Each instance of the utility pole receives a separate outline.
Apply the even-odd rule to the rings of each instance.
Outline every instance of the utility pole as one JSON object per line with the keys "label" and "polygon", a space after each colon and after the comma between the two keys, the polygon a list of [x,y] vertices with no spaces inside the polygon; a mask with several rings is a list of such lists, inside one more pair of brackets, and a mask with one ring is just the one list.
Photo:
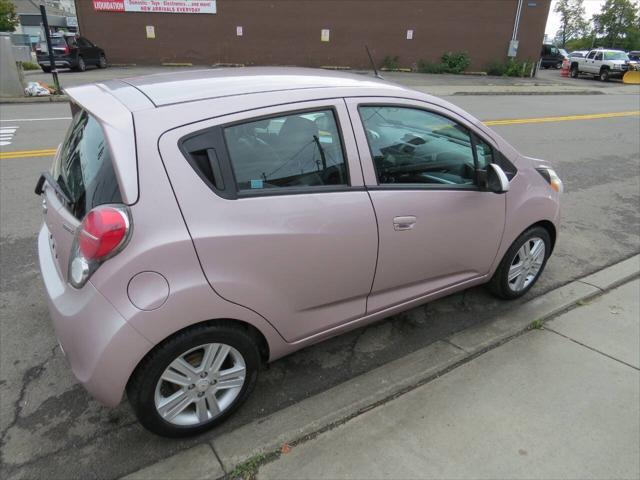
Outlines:
{"label": "utility pole", "polygon": [[40,9],[46,40],[51,71],[53,78],[55,87],[56,95],[61,93],[57,69],[55,64],[55,60],[52,45],[51,38],[47,16],[45,6],[41,3]]}

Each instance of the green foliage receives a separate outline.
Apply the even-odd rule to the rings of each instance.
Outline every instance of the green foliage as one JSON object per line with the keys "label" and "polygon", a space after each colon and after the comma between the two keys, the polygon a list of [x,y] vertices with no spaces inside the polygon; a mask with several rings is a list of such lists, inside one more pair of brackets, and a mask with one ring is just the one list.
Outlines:
{"label": "green foliage", "polygon": [[423,60],[418,61],[417,70],[422,73],[432,73],[436,74],[449,73],[459,74],[466,70],[466,69],[470,64],[470,58],[466,52],[455,52],[457,53],[448,52],[443,54],[439,63],[435,63]]}
{"label": "green foliage", "polygon": [[441,63],[435,63],[422,60],[418,60],[417,67],[418,72],[423,73],[439,74],[446,73],[444,65]]}
{"label": "green foliage", "polygon": [[564,48],[569,40],[582,37],[586,35],[589,28],[588,23],[585,19],[585,9],[583,3],[584,0],[558,0],[554,9],[555,12],[560,14],[561,24],[560,28],[557,33],[555,39],[556,44]]}
{"label": "green foliage", "polygon": [[446,67],[447,72],[452,73],[458,74],[463,72],[470,64],[470,60],[469,55],[465,52],[456,52],[458,53],[446,52],[441,58],[442,64]]}
{"label": "green foliage", "polygon": [[521,62],[511,58],[509,60],[500,62],[501,61],[495,61],[491,63],[485,68],[488,75],[514,77],[529,77],[533,62],[529,61],[525,61]]}
{"label": "green foliage", "polygon": [[14,4],[9,0],[0,0],[0,31],[13,32],[17,26],[19,22],[18,16],[17,16]]}
{"label": "green foliage", "polygon": [[40,66],[36,63],[32,62],[22,62],[21,61],[23,70],[27,71],[34,70],[40,70]]}
{"label": "green foliage", "polygon": [[401,67],[400,66],[399,61],[399,57],[397,56],[386,56],[383,60],[382,67],[389,70],[396,70]]}
{"label": "green foliage", "polygon": [[640,48],[640,22],[639,7],[638,3],[632,0],[606,0],[599,14],[593,16],[595,27],[595,33],[599,36],[601,36],[600,40],[596,39],[596,45],[600,45],[611,48],[632,49],[636,49]]}
{"label": "green foliage", "polygon": [[260,467],[266,460],[267,456],[263,454],[258,454],[260,455],[256,455],[245,462],[235,467],[233,471],[228,474],[228,478],[235,480],[252,480],[255,478],[258,471]]}

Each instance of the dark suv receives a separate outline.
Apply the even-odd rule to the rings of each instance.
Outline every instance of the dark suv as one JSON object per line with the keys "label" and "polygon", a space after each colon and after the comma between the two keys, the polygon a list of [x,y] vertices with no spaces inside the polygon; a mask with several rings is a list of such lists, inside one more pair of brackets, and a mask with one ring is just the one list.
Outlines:
{"label": "dark suv", "polygon": [[[52,36],[51,40],[55,63],[55,67],[70,68],[79,71],[84,71],[88,65],[95,65],[100,68],[107,68],[107,62],[104,50],[85,38],[80,36],[70,35],[62,35],[58,34]],[[36,50],[38,63],[44,72],[51,72],[51,65],[49,55],[46,49],[46,42],[44,48],[40,47]]]}
{"label": "dark suv", "polygon": [[564,55],[560,49],[554,45],[550,44],[543,44],[541,52],[541,68],[554,68],[558,69],[562,67],[563,60],[569,56]]}

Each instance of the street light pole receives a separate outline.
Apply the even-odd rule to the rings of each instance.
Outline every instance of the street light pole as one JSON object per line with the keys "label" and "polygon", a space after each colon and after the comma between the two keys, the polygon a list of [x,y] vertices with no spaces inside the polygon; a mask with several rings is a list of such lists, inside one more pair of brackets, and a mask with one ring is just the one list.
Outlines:
{"label": "street light pole", "polygon": [[58,73],[56,68],[49,27],[45,6],[41,3],[40,9],[46,40],[50,65],[50,67],[54,82],[56,94],[60,94],[60,86],[58,78]]}

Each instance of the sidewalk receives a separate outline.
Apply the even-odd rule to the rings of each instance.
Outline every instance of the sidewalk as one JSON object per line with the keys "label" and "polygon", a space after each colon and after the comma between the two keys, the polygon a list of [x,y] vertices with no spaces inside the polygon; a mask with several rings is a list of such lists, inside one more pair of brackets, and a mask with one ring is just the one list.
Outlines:
{"label": "sidewalk", "polygon": [[636,279],[549,321],[540,329],[532,330],[429,383],[357,417],[342,425],[296,447],[276,460],[260,467],[258,479],[422,478],[638,478],[640,474],[640,344],[640,280]]}

